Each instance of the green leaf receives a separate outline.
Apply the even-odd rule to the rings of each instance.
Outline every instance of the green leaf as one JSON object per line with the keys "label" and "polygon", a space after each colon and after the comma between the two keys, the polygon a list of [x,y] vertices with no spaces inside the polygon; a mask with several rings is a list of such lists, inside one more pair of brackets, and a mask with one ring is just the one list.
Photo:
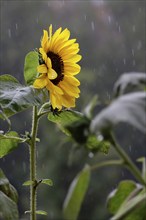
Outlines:
{"label": "green leaf", "polygon": [[2,170],[0,168],[0,216],[2,219],[9,220],[18,220],[18,206],[17,208],[18,195],[16,189],[10,184],[8,180],[5,176]]}
{"label": "green leaf", "polygon": [[20,140],[16,138],[19,137],[18,133],[14,131],[11,131],[6,134],[4,135],[6,136],[0,135],[0,158],[4,157],[6,155],[12,151],[17,148],[18,144],[20,141]]}
{"label": "green leaf", "polygon": [[77,175],[71,184],[66,198],[64,203],[63,210],[64,219],[67,220],[76,220],[78,216],[80,209],[84,199],[85,195],[87,191],[90,179],[90,168],[87,164],[84,169]]}
{"label": "green leaf", "polygon": [[132,73],[126,73],[121,75],[121,76],[115,84],[114,88],[115,96],[119,96],[123,94],[129,90],[130,92],[133,89],[141,89],[141,86],[143,89],[145,85],[146,87],[146,74],[144,73],[130,72]]}
{"label": "green leaf", "polygon": [[23,186],[28,186],[33,185],[34,182],[30,180],[26,181],[23,183]]}
{"label": "green leaf", "polygon": [[50,179],[43,179],[41,183],[51,186],[53,186],[53,181]]}
{"label": "green leaf", "polygon": [[131,199],[123,204],[118,211],[115,216],[110,219],[112,220],[121,220],[119,219],[126,220],[142,220],[146,219],[146,211],[145,207],[146,203],[146,192],[139,194],[132,199]]}
{"label": "green leaf", "polygon": [[38,210],[37,209],[36,214],[41,215],[47,215],[47,212],[42,210]]}
{"label": "green leaf", "polygon": [[119,184],[117,189],[112,192],[111,193],[109,196],[107,206],[110,213],[115,214],[118,210],[121,205],[124,201],[130,194],[135,188],[136,190],[136,183],[130,180],[125,180],[127,181],[121,181],[120,184]]}
{"label": "green leaf", "polygon": [[25,58],[24,69],[24,76],[25,80],[28,85],[32,85],[37,75],[37,67],[39,64],[39,57],[37,52],[33,51],[32,51],[28,53]]}
{"label": "green leaf", "polygon": [[[46,95],[44,90],[41,90],[35,89],[32,87],[25,87],[18,82],[15,78],[9,75],[2,75],[0,78],[1,83],[0,84],[0,105],[5,115],[8,117],[10,116],[26,109],[33,106],[37,106],[45,102],[46,98]],[[1,117],[3,118],[3,116],[1,113]]]}
{"label": "green leaf", "polygon": [[143,190],[142,191],[142,186],[137,184],[132,181],[130,181],[126,180],[121,182],[116,190],[110,194],[107,205],[110,212],[111,213],[115,215],[110,219],[113,220],[121,220],[119,219],[126,220],[141,220],[145,219],[146,215],[145,205],[146,197],[145,189]]}
{"label": "green leaf", "polygon": [[81,144],[81,143],[85,143],[88,135],[88,130],[90,121],[89,120],[86,116],[79,112],[75,111],[67,110],[65,110],[60,112],[56,115],[51,112],[48,114],[48,120],[49,120],[57,124],[60,128],[65,134],[73,137],[77,142]]}
{"label": "green leaf", "polygon": [[141,131],[145,133],[146,131],[145,126],[146,122],[145,120],[146,108],[145,110],[146,93],[144,92],[134,92],[136,93],[127,94],[122,96],[118,98],[114,101],[106,108],[104,109],[94,118],[93,119],[91,123],[91,131],[94,132],[98,133],[100,131],[104,131],[112,129],[112,127],[121,122],[125,122],[130,124],[132,125]]}

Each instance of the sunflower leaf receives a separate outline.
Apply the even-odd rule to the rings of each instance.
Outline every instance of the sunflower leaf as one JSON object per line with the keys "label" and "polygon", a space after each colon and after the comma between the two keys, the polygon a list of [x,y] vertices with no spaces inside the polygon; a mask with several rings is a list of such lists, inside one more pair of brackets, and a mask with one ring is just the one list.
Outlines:
{"label": "sunflower leaf", "polygon": [[51,186],[53,186],[53,181],[50,179],[42,179],[41,183]]}
{"label": "sunflower leaf", "polygon": [[36,214],[41,215],[47,215],[47,212],[42,210],[38,210],[37,209]]}
{"label": "sunflower leaf", "polygon": [[129,90],[130,92],[132,88],[133,89],[140,89],[142,87],[146,87],[146,73],[142,73],[133,72],[129,73],[126,73],[121,75],[121,76],[115,84],[114,89],[115,96],[119,96],[123,94]]}
{"label": "sunflower leaf", "polygon": [[34,87],[28,86],[26,87],[20,84],[15,78],[10,75],[2,75],[0,78],[1,83],[0,84],[0,105],[2,109],[3,113],[1,114],[0,115],[1,118],[5,119],[3,115],[9,117],[32,106],[37,105],[35,106],[39,105],[45,101],[46,97],[45,91],[36,89],[32,88]]}
{"label": "sunflower leaf", "polygon": [[17,148],[18,144],[20,141],[19,139],[15,139],[16,136],[16,138],[19,137],[18,133],[14,131],[12,131],[8,132],[8,133],[4,135],[0,135],[0,158],[1,158],[5,156],[12,151]]}
{"label": "sunflower leaf", "polygon": [[23,185],[24,186],[30,186],[34,184],[34,182],[30,180],[28,180],[24,182]]}
{"label": "sunflower leaf", "polygon": [[39,60],[38,53],[34,51],[32,51],[28,53],[25,58],[24,69],[24,76],[25,80],[28,85],[32,85],[37,75],[37,67],[39,64]]}
{"label": "sunflower leaf", "polygon": [[10,220],[14,220],[14,219],[18,220],[18,206],[17,208],[18,195],[16,189],[10,184],[8,180],[5,176],[2,170],[0,168],[0,215],[2,219]]}
{"label": "sunflower leaf", "polygon": [[88,188],[89,183],[90,179],[90,168],[87,164],[84,169],[77,175],[71,184],[66,198],[64,202],[63,208],[63,212],[64,218],[66,220],[71,220],[69,219],[75,220],[77,219],[81,206]]}
{"label": "sunflower leaf", "polygon": [[109,196],[108,203],[107,203],[110,213],[114,214],[114,216],[110,219],[113,220],[117,220],[121,219],[130,220],[141,220],[145,219],[146,214],[145,205],[146,197],[145,190],[142,190],[142,186],[137,184],[130,180],[125,180],[127,181],[121,181],[117,189]]}
{"label": "sunflower leaf", "polygon": [[75,141],[76,141],[81,144],[81,143],[85,143],[88,135],[88,130],[90,122],[88,118],[86,116],[79,112],[70,110],[63,110],[65,111],[61,111],[59,114],[55,115],[51,112],[48,114],[48,120],[49,120],[57,124],[63,132],[67,135],[72,136]]}
{"label": "sunflower leaf", "polygon": [[121,122],[125,122],[130,124],[135,127],[141,131],[145,133],[146,131],[145,127],[146,121],[145,115],[146,111],[145,106],[146,97],[146,93],[144,92],[134,92],[136,93],[132,93],[124,95],[118,98],[114,101],[106,108],[104,109],[96,116],[93,119],[91,123],[91,131],[94,132],[98,133],[100,131],[106,131],[112,129],[113,126]]}

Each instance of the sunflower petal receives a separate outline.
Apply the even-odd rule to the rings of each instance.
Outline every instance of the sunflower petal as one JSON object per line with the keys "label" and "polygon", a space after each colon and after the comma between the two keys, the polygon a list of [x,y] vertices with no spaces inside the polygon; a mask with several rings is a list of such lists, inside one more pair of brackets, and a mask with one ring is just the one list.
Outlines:
{"label": "sunflower petal", "polygon": [[51,69],[48,70],[48,78],[51,80],[55,79],[57,76],[57,74],[55,70],[51,68]]}
{"label": "sunflower petal", "polygon": [[34,88],[41,89],[45,87],[46,87],[46,86],[48,82],[47,83],[47,78],[45,77],[40,77],[42,78],[37,78],[34,82],[33,84]]}
{"label": "sunflower petal", "polygon": [[79,86],[80,85],[80,81],[74,77],[72,76],[65,75],[64,78],[64,80],[70,84],[75,86]]}
{"label": "sunflower petal", "polygon": [[81,68],[78,64],[66,63],[68,62],[64,63],[64,75],[75,75],[79,73],[81,69]]}
{"label": "sunflower petal", "polygon": [[39,52],[41,53],[42,57],[42,58],[46,63],[47,61],[47,55],[43,48],[39,48]]}
{"label": "sunflower petal", "polygon": [[52,23],[49,27],[49,37],[51,40],[52,36]]}
{"label": "sunflower petal", "polygon": [[37,68],[37,71],[40,73],[47,73],[47,68],[45,64],[41,64],[43,65],[39,65]]}
{"label": "sunflower petal", "polygon": [[50,58],[48,56],[46,62],[47,63],[47,67],[50,68],[52,68],[52,63]]}
{"label": "sunflower petal", "polygon": [[65,81],[61,81],[59,84],[59,86],[64,92],[65,93],[73,97],[78,98],[79,96],[80,91],[79,88],[74,86],[70,84],[70,85],[66,82]]}
{"label": "sunflower petal", "polygon": [[66,94],[62,95],[64,96],[61,96],[62,105],[68,108],[73,107],[75,107],[75,98],[70,96]]}
{"label": "sunflower petal", "polygon": [[66,62],[73,62],[71,63],[77,62],[81,60],[82,56],[78,54],[74,55],[70,58],[63,61]]}
{"label": "sunflower petal", "polygon": [[52,37],[50,44],[50,48],[49,49],[51,50],[56,41],[59,36],[62,29],[61,26],[60,28],[56,30]]}
{"label": "sunflower petal", "polygon": [[64,93],[62,89],[55,85],[50,81],[49,81],[46,87],[48,87],[46,88],[55,94],[63,95]]}
{"label": "sunflower petal", "polygon": [[60,97],[57,96],[52,93],[50,93],[50,98],[53,109],[58,108],[60,111],[62,108],[62,103]]}

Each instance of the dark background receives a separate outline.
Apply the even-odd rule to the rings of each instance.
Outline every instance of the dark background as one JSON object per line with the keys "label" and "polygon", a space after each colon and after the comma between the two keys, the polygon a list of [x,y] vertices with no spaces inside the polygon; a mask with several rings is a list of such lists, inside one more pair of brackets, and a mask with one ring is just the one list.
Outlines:
{"label": "dark background", "polygon": [[[1,22],[0,37],[0,74],[11,74],[24,84],[23,72],[24,60],[26,54],[33,49],[40,47],[40,39],[44,29],[47,29],[52,23],[54,31],[61,26],[63,29],[67,27],[71,32],[71,38],[76,38],[80,45],[80,53],[83,57],[80,63],[82,68],[81,73],[77,76],[81,83],[81,96],[77,101],[76,110],[82,111],[95,94],[98,94],[102,103],[107,103],[112,100],[113,90],[113,85],[120,75],[125,72],[146,72],[145,62],[146,58],[145,53],[146,44],[145,23],[145,2],[141,0],[137,1],[80,1],[41,1],[0,1],[1,7],[0,18]],[[72,153],[72,142],[68,142],[66,136],[60,132],[56,126],[43,118],[40,122],[39,132],[38,136],[41,140],[37,147],[38,170],[38,178],[51,178],[54,183],[54,187],[41,186],[38,190],[38,208],[47,211],[49,217],[44,217],[38,216],[38,220],[62,220],[61,214],[62,207],[69,185],[74,177],[83,167],[85,163],[93,164],[105,159],[116,158],[115,152],[112,148],[107,156],[100,153],[93,156],[82,147]],[[79,220],[105,220],[110,217],[106,209],[106,197],[117,185],[121,179],[130,178],[134,179],[127,170],[111,166],[94,171],[87,194],[80,213]],[[23,182],[29,179],[29,153],[27,145],[20,145],[18,149],[0,160],[0,165],[12,184],[15,186],[19,194],[19,203],[20,219],[23,220],[29,219],[28,215],[24,215],[24,211],[29,209],[29,189],[22,186]],[[146,140],[145,136],[138,131],[127,125],[123,124],[115,127],[115,132],[120,143],[134,160],[139,157],[146,155],[144,144]],[[22,134],[26,131],[30,131],[31,121],[31,109],[11,117],[12,129]],[[2,121],[0,121],[1,125],[6,128]]]}

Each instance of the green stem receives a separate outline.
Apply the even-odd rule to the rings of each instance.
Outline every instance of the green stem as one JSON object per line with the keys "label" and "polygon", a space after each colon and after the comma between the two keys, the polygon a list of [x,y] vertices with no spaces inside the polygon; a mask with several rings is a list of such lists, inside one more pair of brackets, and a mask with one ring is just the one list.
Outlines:
{"label": "green stem", "polygon": [[110,141],[117,152],[119,154],[120,158],[122,158],[125,165],[131,172],[135,177],[141,184],[146,185],[146,183],[142,176],[140,171],[136,166],[131,159],[122,148],[123,147],[120,147],[115,138],[112,133],[109,138],[110,140]]}
{"label": "green stem", "polygon": [[107,160],[109,161],[104,161],[99,163],[92,166],[91,167],[90,169],[93,170],[106,166],[113,165],[122,165],[123,163],[123,161],[121,160]]}
{"label": "green stem", "polygon": [[36,182],[37,184],[36,175],[36,139],[38,127],[38,123],[37,108],[38,107],[34,106],[33,109],[32,127],[31,135],[30,148],[30,179],[33,183],[30,187],[30,220],[36,220]]}

